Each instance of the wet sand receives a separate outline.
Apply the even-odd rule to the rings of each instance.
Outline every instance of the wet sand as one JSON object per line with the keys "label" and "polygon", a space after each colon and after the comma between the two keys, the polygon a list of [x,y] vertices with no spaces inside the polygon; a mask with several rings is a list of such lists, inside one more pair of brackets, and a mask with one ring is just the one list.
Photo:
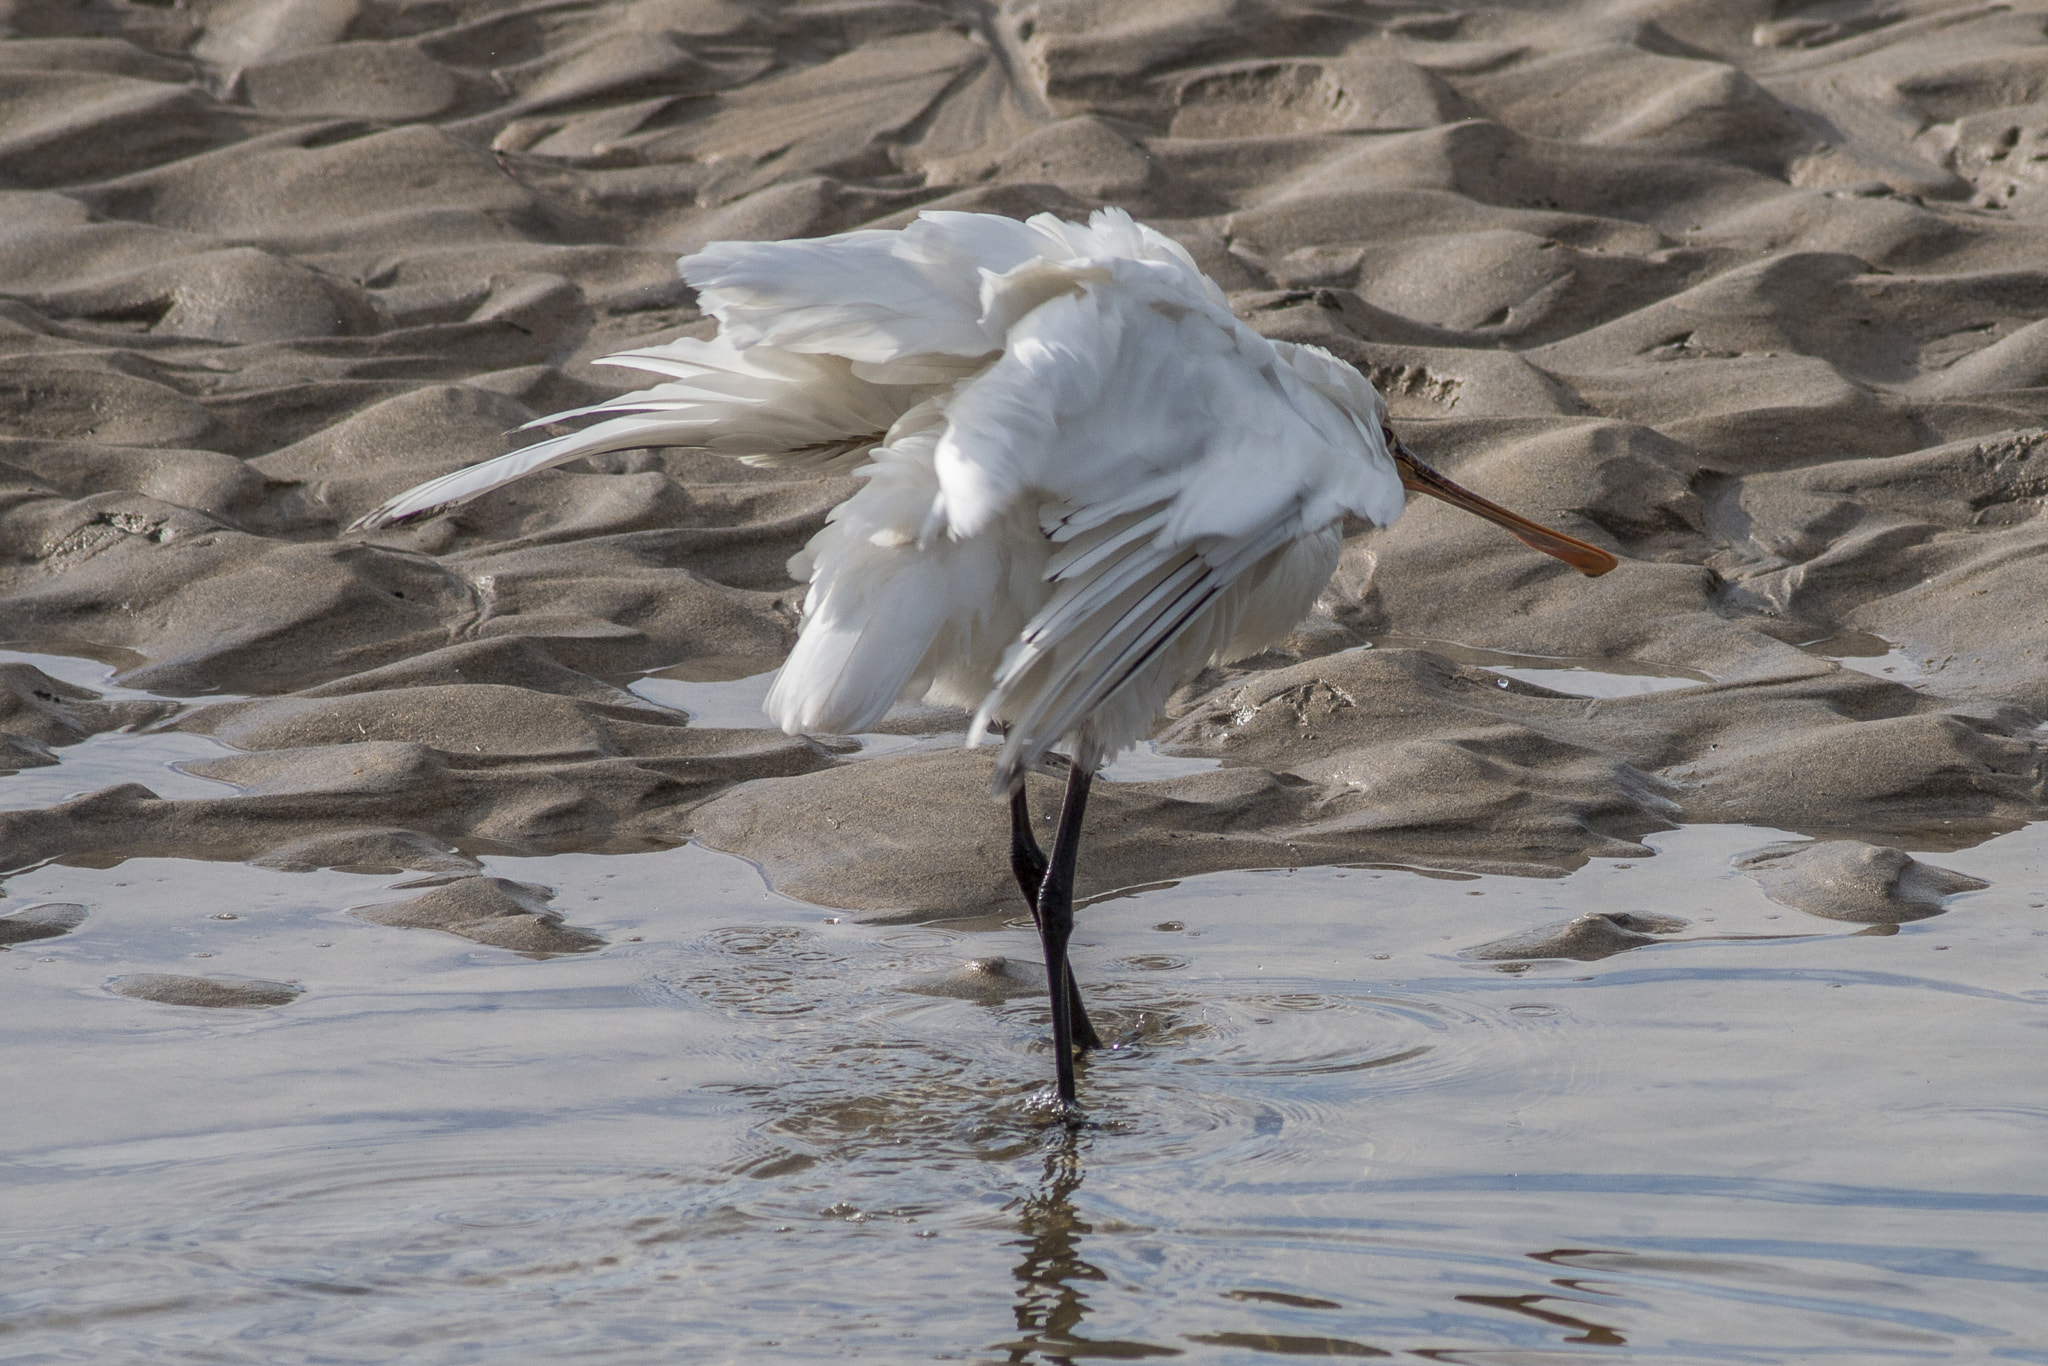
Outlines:
{"label": "wet sand", "polygon": [[[252,1359],[462,1360],[594,1347],[606,1356],[1015,1360],[1174,1350],[1206,1361],[1429,1350],[1485,1361],[1899,1353],[1910,1359],[2032,1358],[2044,1340],[2038,1068],[2048,656],[2048,20],[2037,5],[1687,3],[1289,8],[1271,3],[387,5],[360,0],[95,3],[7,10],[0,74],[0,941],[10,1100],[6,1325],[34,1352],[163,1361],[205,1339]],[[544,474],[425,525],[362,539],[339,528],[411,483],[510,448],[520,423],[627,388],[596,357],[706,328],[673,258],[708,241],[898,225],[923,206],[1074,215],[1123,205],[1183,241],[1261,331],[1329,347],[1383,387],[1405,440],[1467,485],[1615,551],[1622,567],[1593,583],[1442,507],[1353,539],[1317,613],[1280,649],[1196,680],[1091,812],[1081,970],[1128,1046],[1087,1069],[1094,1125],[1069,1142],[1033,1106],[1044,1024],[985,773],[956,713],[904,708],[870,736],[797,739],[761,729],[752,705],[792,639],[799,591],[783,567],[848,489],[681,451],[634,451]]]}
{"label": "wet sand", "polygon": [[[902,222],[921,205],[1076,214],[1115,202],[1179,237],[1263,331],[1329,346],[1383,385],[1407,441],[1469,484],[1615,550],[1622,569],[1591,585],[1450,508],[1419,507],[1393,529],[1353,538],[1330,594],[1286,647],[1193,684],[1162,747],[1222,761],[1222,773],[1159,786],[1119,813],[1135,849],[1082,870],[1090,891],[1197,869],[1391,859],[1557,873],[1683,822],[1745,822],[1890,844],[1967,845],[2041,815],[2048,648],[2038,450],[2048,394],[2048,154],[2043,22],[2029,7],[1709,5],[1299,11],[1189,4],[1032,9],[664,3],[389,10],[352,1],[159,8],[109,2],[99,10],[22,9],[0,51],[7,112],[0,461],[0,641],[121,662],[123,684],[195,703],[154,721],[243,751],[192,767],[246,794],[223,804],[156,789],[0,820],[13,864],[86,849],[245,861],[318,838],[334,863],[403,831],[446,853],[661,847],[694,837],[754,859],[781,885],[867,913],[983,913],[999,902],[975,760],[931,753],[849,771],[828,746],[678,719],[622,691],[647,673],[740,679],[771,669],[791,641],[797,595],[782,566],[848,488],[680,451],[632,451],[538,477],[421,527],[359,539],[337,529],[411,482],[506,449],[519,423],[626,387],[597,356],[708,327],[673,271],[675,253],[723,236],[791,236]],[[1592,702],[1459,672],[1459,648],[1580,661],[1699,685]],[[18,674],[6,726],[17,765],[141,718]],[[816,813],[853,799],[872,825],[820,843]]]}

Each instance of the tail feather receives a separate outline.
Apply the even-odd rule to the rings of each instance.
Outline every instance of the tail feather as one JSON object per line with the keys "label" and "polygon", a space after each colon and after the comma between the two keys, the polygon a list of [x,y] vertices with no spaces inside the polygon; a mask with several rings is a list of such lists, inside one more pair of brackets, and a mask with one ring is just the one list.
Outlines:
{"label": "tail feather", "polygon": [[674,444],[674,425],[651,417],[618,417],[572,434],[548,440],[425,482],[398,495],[350,524],[347,531],[366,531],[406,523],[467,502],[530,473],[588,455],[647,446]]}
{"label": "tail feather", "polygon": [[642,447],[702,448],[761,465],[833,468],[855,462],[884,438],[899,416],[922,396],[917,390],[874,385],[854,376],[851,364],[842,358],[763,351],[741,352],[724,342],[687,339],[606,358],[607,362],[673,376],[669,382],[582,408],[537,419],[530,427],[578,417],[604,417],[592,426],[441,477],[405,491],[357,520],[349,530],[371,530],[410,521],[466,502],[525,475],[584,456]]}

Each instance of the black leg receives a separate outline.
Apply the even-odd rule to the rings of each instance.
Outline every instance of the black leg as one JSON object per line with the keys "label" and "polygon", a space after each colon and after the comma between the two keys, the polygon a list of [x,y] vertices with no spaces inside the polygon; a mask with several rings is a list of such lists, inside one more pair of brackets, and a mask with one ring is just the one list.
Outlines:
{"label": "black leg", "polygon": [[1070,1106],[1076,1096],[1073,1059],[1078,994],[1066,953],[1073,925],[1072,891],[1082,819],[1094,773],[1095,756],[1084,751],[1078,754],[1069,774],[1067,790],[1044,881],[1037,900],[1037,912],[1048,977],[1054,1027],[1054,1043],[1059,1097]]}
{"label": "black leg", "polygon": [[[1038,901],[1046,877],[1047,861],[1031,830],[1026,790],[1021,780],[1011,796],[1012,839],[1011,866],[1030,908],[1033,919],[1044,936]],[[1066,974],[1070,1016],[1073,1025],[1075,1045],[1083,1049],[1101,1049],[1102,1043],[1086,1012],[1069,964]]]}
{"label": "black leg", "polygon": [[1025,784],[1020,778],[1011,794],[1012,841],[1010,855],[1011,867],[1036,922],[1038,893],[1043,884],[1047,863],[1031,829]]}

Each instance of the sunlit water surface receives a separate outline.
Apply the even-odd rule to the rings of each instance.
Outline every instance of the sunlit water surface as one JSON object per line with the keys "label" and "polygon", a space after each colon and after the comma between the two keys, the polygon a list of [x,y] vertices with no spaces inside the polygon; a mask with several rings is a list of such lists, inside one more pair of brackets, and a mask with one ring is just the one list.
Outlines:
{"label": "sunlit water surface", "polygon": [[[1035,995],[983,1002],[919,990],[970,959],[1036,957],[1026,921],[873,926],[777,896],[746,862],[705,850],[488,860],[491,873],[556,887],[558,908],[612,942],[596,954],[536,961],[434,932],[370,925],[348,908],[402,897],[396,877],[144,859],[102,869],[50,865],[9,879],[0,913],[52,900],[88,908],[77,930],[1,952],[0,1358],[12,1362],[1055,1362],[1178,1356],[1203,1363],[1391,1356],[1474,1363],[2048,1360],[2048,828],[1929,858],[1994,883],[1886,936],[1776,906],[1728,862],[1779,832],[1698,826],[1652,839],[1659,852],[1546,881],[1365,868],[1207,875],[1086,907],[1074,959],[1112,1050],[1083,1064],[1084,1122],[1069,1127],[1047,1110],[1046,1009]],[[1651,912],[1690,922],[1667,941],[1593,962],[1486,963],[1461,951],[1593,910]],[[304,995],[274,1010],[198,1009],[118,997],[107,984],[139,971],[296,981]]]}

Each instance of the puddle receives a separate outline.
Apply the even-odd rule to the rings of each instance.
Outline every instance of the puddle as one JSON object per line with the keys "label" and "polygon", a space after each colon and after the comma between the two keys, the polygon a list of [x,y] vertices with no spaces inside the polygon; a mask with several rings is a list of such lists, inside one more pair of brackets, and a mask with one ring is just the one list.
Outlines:
{"label": "puddle", "polygon": [[1106,780],[1114,782],[1147,782],[1174,778],[1216,769],[1222,766],[1221,759],[1177,756],[1158,752],[1151,740],[1143,741],[1104,767],[1100,775]]}
{"label": "puddle", "polygon": [[[772,670],[734,679],[710,680],[649,675],[630,682],[629,690],[654,704],[689,715],[692,725],[710,728],[762,729],[774,726],[761,707],[777,673]],[[881,757],[923,750],[959,747],[967,738],[958,713],[902,704],[889,711],[888,721],[909,722],[928,712],[934,728],[923,733],[905,726],[889,732],[862,733],[848,738],[858,743],[859,749],[840,756],[849,759]]]}
{"label": "puddle", "polygon": [[1674,677],[1646,674],[1617,673],[1578,666],[1555,668],[1489,666],[1490,672],[1533,684],[1561,693],[1590,698],[1609,698],[1660,692],[1701,686],[1701,680],[1688,677]]}
{"label": "puddle", "polygon": [[1542,656],[1495,650],[1421,637],[1385,636],[1359,648],[1411,648],[1428,650],[1456,663],[1484,668],[1495,673],[1571,695],[1593,698],[1619,697],[1687,688],[1716,682],[1712,675],[1682,667],[1625,659]]}
{"label": "puddle", "polygon": [[1845,668],[1911,685],[1923,682],[1941,669],[1951,659],[1915,655],[1870,632],[1848,632],[1799,645],[1802,650],[1833,661]]}
{"label": "puddle", "polygon": [[[0,810],[40,808],[121,783],[140,782],[164,798],[198,798],[230,796],[239,790],[234,785],[185,773],[177,765],[238,752],[210,737],[175,732],[112,730],[87,737],[78,743],[51,748],[57,764],[0,773]],[[60,681],[96,692],[105,700],[172,701],[190,707],[193,701],[126,687],[113,681],[115,673],[145,663],[139,656],[116,662],[8,648],[0,650],[0,664],[27,664]],[[237,698],[209,695],[201,705]]]}
{"label": "puddle", "polygon": [[60,681],[99,692],[107,699],[159,699],[160,695],[123,686],[112,681],[117,673],[139,667],[148,661],[143,657],[126,651],[105,652],[111,656],[105,660],[84,655],[48,653],[8,646],[0,649],[0,664],[27,664]]}
{"label": "puddle", "polygon": [[110,731],[52,750],[59,762],[55,765],[24,769],[0,776],[0,809],[14,810],[49,806],[80,795],[124,783],[139,782],[166,799],[230,797],[240,790],[232,784],[187,773],[177,765],[240,753],[212,737],[178,732],[153,731],[141,733]]}
{"label": "puddle", "polygon": [[243,700],[240,694],[210,693],[194,695],[162,693],[133,688],[114,681],[118,674],[142,667],[149,662],[146,657],[123,650],[105,650],[106,659],[80,655],[50,653],[10,647],[0,649],[0,664],[13,663],[29,664],[56,680],[98,692],[104,700],[153,700],[177,702],[182,705],[204,705],[218,702]]}
{"label": "puddle", "polygon": [[691,724],[706,728],[731,729],[761,729],[773,726],[761,707],[776,676],[776,669],[734,679],[712,680],[666,677],[656,674],[636,678],[627,686],[634,694],[663,707],[688,714]]}
{"label": "puddle", "polygon": [[1917,659],[1902,650],[1893,649],[1882,656],[1874,657],[1847,656],[1838,658],[1837,662],[1846,668],[1908,684],[1923,682],[1935,670],[1926,667],[1927,661]]}
{"label": "puddle", "polygon": [[860,744],[859,750],[839,756],[846,759],[859,759],[881,757],[938,749],[951,749],[963,746],[966,738],[964,730],[958,730],[921,734],[864,733],[849,737]]}

